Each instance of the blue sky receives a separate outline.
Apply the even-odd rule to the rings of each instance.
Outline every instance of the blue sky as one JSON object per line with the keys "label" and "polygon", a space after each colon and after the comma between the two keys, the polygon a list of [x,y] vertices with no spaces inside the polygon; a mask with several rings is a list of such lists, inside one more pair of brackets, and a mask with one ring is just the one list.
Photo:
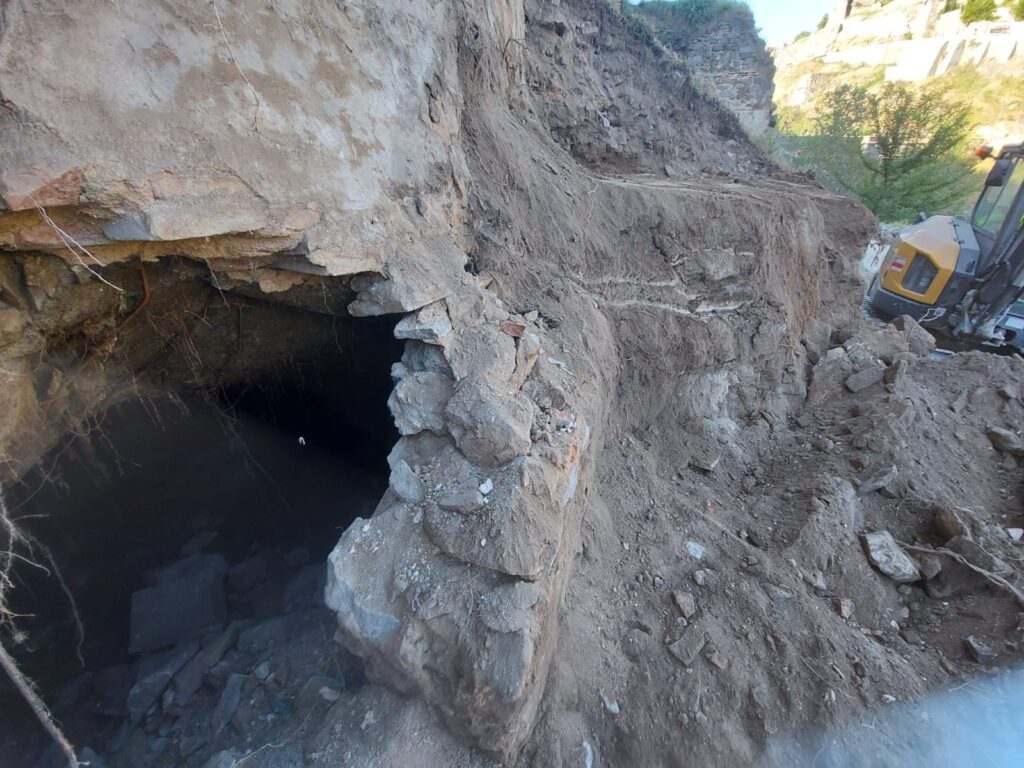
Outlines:
{"label": "blue sky", "polygon": [[[800,31],[813,31],[823,15],[827,13],[834,5],[834,0],[802,0],[798,3],[794,0],[746,0],[753,11],[758,25],[766,42],[770,45],[779,45],[791,41]],[[628,0],[635,4],[641,0]]]}
{"label": "blue sky", "polygon": [[780,45],[791,40],[801,31],[814,31],[821,17],[829,11],[834,4],[834,0],[802,0],[798,2],[783,0],[746,0],[754,13],[758,25],[768,45]]}

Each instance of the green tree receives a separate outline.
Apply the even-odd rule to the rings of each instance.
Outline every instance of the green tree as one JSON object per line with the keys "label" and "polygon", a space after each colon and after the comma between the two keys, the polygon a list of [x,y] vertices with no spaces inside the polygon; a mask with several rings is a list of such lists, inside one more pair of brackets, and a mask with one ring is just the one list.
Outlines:
{"label": "green tree", "polygon": [[1024,0],[1016,0],[1012,4],[1011,8],[1014,19],[1020,21],[1024,21]]}
{"label": "green tree", "polygon": [[[899,83],[888,83],[874,91],[845,85],[824,93],[818,101],[813,123],[818,135],[832,138],[832,151],[818,153],[825,171],[843,187],[855,194],[884,221],[907,220],[918,211],[941,209],[963,198],[971,167],[962,148],[969,130],[969,108],[965,104],[949,99],[935,89],[916,90]],[[861,151],[860,142],[865,136],[870,138],[866,151]]]}
{"label": "green tree", "polygon": [[827,24],[829,19],[829,15],[825,13],[820,20],[817,26],[817,30],[820,31],[824,29]]}
{"label": "green tree", "polygon": [[992,21],[997,19],[997,10],[995,0],[967,0],[961,11],[961,19],[966,24],[981,21]]}
{"label": "green tree", "polygon": [[859,138],[864,135],[863,121],[870,97],[867,88],[863,86],[841,85],[823,93],[817,101],[812,121],[816,135],[840,138]]}

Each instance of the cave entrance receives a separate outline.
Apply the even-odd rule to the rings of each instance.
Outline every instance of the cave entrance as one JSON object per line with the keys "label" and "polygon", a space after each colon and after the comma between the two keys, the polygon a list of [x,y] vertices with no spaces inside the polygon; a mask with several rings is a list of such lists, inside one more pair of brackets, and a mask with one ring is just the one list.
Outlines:
{"label": "cave entrance", "polygon": [[[181,296],[152,311],[157,320],[122,341],[130,350],[125,359],[147,359],[134,393],[64,439],[5,495],[10,516],[37,543],[37,566],[19,562],[9,603],[18,618],[16,637],[4,638],[25,673],[34,680],[76,747],[91,747],[111,765],[132,764],[141,757],[122,754],[136,730],[149,734],[145,763],[192,765],[182,751],[191,737],[206,748],[238,734],[228,727],[214,733],[174,703],[173,685],[138,693],[153,667],[182,647],[203,649],[232,626],[242,637],[219,659],[220,679],[211,681],[208,671],[190,706],[197,713],[213,711],[226,679],[237,673],[254,679],[253,665],[273,657],[258,633],[267,625],[280,635],[274,642],[309,636],[307,657],[290,658],[289,686],[330,666],[340,687],[354,685],[360,676],[357,660],[331,641],[333,619],[321,602],[326,556],[355,517],[369,517],[389,482],[386,456],[398,437],[385,402],[391,390],[390,367],[402,354],[390,320],[355,319],[246,296],[225,295],[220,287],[203,301],[203,322],[185,343],[157,356],[157,344],[172,336],[164,319],[177,317]],[[62,764],[28,709],[5,680],[0,680],[0,764],[13,767]],[[296,703],[296,690],[280,688],[259,718]],[[197,369],[196,360],[219,361],[217,370]],[[237,318],[246,312],[246,336],[237,333]],[[210,293],[208,281],[184,295]],[[204,695],[212,697],[205,708],[195,702]],[[151,754],[163,738],[165,754]],[[79,633],[69,594],[82,624]],[[150,274],[150,283],[170,278]]]}

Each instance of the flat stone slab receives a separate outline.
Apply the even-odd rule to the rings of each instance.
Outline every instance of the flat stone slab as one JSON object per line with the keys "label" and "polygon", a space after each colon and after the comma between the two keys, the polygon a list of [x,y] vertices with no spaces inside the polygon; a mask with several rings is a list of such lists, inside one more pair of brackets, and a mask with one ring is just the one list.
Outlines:
{"label": "flat stone slab", "polygon": [[198,638],[209,632],[222,630],[226,624],[227,614],[224,586],[225,570],[220,563],[210,561],[210,566],[138,591],[132,595],[129,649],[130,653],[143,653],[160,649],[185,641]]}

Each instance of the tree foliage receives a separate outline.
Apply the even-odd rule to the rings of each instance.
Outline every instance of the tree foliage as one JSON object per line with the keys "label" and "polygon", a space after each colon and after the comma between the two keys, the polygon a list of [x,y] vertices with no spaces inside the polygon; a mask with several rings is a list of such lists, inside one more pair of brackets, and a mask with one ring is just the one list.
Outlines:
{"label": "tree foliage", "polygon": [[995,0],[967,0],[961,11],[961,19],[966,24],[981,21],[993,21],[997,19],[997,9]]}
{"label": "tree foliage", "polygon": [[818,99],[812,120],[816,135],[830,136],[838,138],[860,138],[864,133],[864,115],[868,104],[869,94],[865,86],[841,85],[822,94]]}
{"label": "tree foliage", "polygon": [[1024,21],[1024,0],[1016,0],[1012,4],[1011,9],[1014,19],[1018,21]]}
{"label": "tree foliage", "polygon": [[[819,161],[842,186],[855,194],[882,219],[892,221],[905,220],[920,210],[937,210],[962,198],[970,165],[962,148],[969,130],[969,108],[965,104],[949,99],[935,89],[916,90],[899,83],[888,83],[874,91],[862,87],[841,86],[824,93],[818,101],[813,121],[816,134],[833,139],[832,151],[823,153]],[[860,147],[864,137],[869,137],[867,149]]]}

